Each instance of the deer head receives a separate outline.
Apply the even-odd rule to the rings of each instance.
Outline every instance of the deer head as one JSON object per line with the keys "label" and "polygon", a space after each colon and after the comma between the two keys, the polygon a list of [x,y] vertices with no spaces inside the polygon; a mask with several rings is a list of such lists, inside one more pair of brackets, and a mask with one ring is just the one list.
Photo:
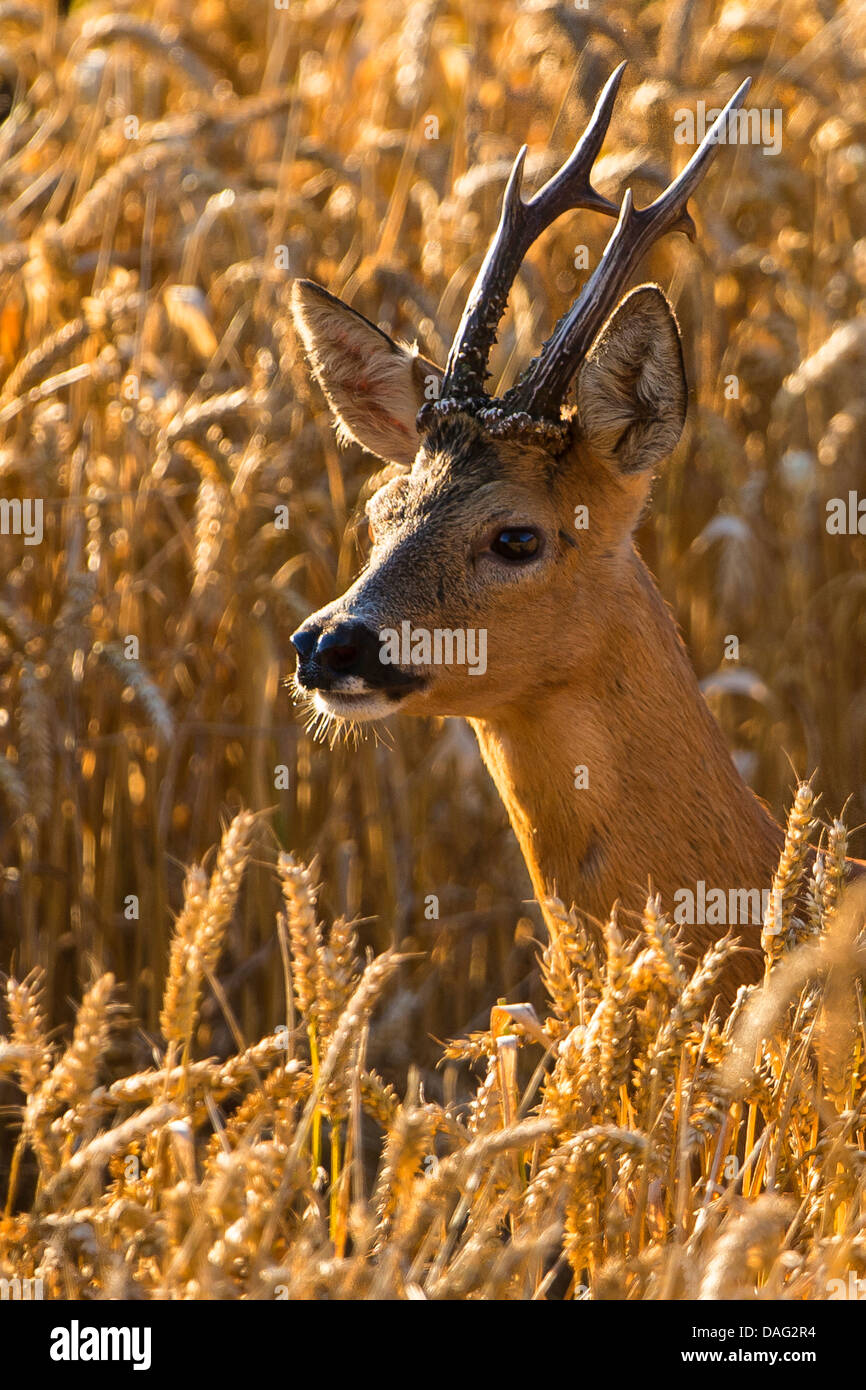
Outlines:
{"label": "deer head", "polygon": [[[296,686],[326,717],[364,722],[400,712],[486,718],[507,707],[530,708],[539,692],[575,678],[576,667],[590,677],[620,619],[620,598],[633,551],[632,534],[646,500],[654,467],[675,447],[684,425],[687,392],[678,327],[667,298],[656,284],[622,292],[646,250],[670,229],[695,234],[686,205],[714,156],[727,115],[742,104],[750,83],[744,82],[679,176],[649,207],[636,210],[629,190],[618,209],[591,186],[591,171],[609,124],[625,63],[610,76],[583,137],[559,172],[527,202],[520,195],[526,147],[519,152],[504,194],[501,219],[467,302],[444,369],[403,346],[320,286],[301,279],[293,287],[293,314],[312,369],[330,404],[339,432],[395,467],[366,506],[373,548],[363,573],[341,598],[311,616],[291,638],[298,655]],[[602,260],[537,356],[500,400],[484,393],[488,359],[512,284],[530,244],[562,213],[574,208],[617,219]],[[586,508],[590,524],[576,530],[577,507]],[[570,660],[559,660],[566,642]]]}

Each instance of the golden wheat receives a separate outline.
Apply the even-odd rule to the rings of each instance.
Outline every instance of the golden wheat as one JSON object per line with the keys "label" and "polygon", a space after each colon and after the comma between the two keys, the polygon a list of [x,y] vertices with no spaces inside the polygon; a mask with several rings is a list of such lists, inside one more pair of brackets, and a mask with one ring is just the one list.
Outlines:
{"label": "golden wheat", "polygon": [[[828,18],[809,3],[566,6],[379,0],[259,8],[240,0],[207,0],[195,16],[168,0],[159,19],[88,0],[64,16],[42,1],[2,8],[0,38],[16,96],[0,132],[4,216],[0,238],[0,494],[45,501],[42,544],[0,535],[0,965],[9,976],[0,1053],[0,1275],[40,1274],[50,1297],[826,1298],[832,1280],[866,1272],[862,902],[844,886],[846,852],[863,854],[866,728],[866,537],[828,535],[824,504],[862,487],[865,247],[863,11],[845,5]],[[654,514],[638,541],[671,604],[740,768],[781,817],[792,772],[820,771],[797,790],[764,938],[769,977],[723,1016],[711,1012],[717,971],[735,944],[724,938],[696,964],[682,957],[666,904],[651,899],[635,935],[613,916],[593,934],[563,904],[536,960],[539,920],[519,857],[471,740],[460,725],[390,728],[382,742],[317,749],[283,688],[293,627],[347,584],[364,555],[356,514],[376,470],[356,447],[340,454],[298,354],[287,305],[291,278],[310,274],[434,358],[444,357],[517,147],[528,140],[527,179],[536,188],[566,152],[603,77],[625,53],[632,60],[598,178],[612,198],[630,181],[643,205],[684,161],[672,135],[676,108],[715,100],[748,72],[755,106],[785,111],[780,153],[743,145],[713,170],[695,207],[700,249],[670,236],[640,272],[668,288],[682,323],[694,399],[690,434],[657,481]],[[507,385],[574,295],[576,245],[599,249],[599,229],[564,217],[523,267],[491,366]],[[851,795],[845,820],[811,823]],[[736,633],[740,664],[721,656]],[[228,823],[213,869],[206,854]]]}

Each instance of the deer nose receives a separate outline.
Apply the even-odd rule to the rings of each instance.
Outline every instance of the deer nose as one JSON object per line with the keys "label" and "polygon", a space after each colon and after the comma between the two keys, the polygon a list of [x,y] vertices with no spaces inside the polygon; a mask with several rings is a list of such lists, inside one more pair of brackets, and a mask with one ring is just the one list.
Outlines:
{"label": "deer nose", "polygon": [[309,660],[315,650],[321,630],[317,625],[308,626],[306,624],[299,628],[291,635],[290,640],[299,657],[303,661]]}
{"label": "deer nose", "polygon": [[360,674],[363,657],[367,654],[371,643],[376,641],[375,635],[363,623],[348,621],[340,624],[320,637],[315,650],[316,660],[323,669],[331,674],[340,675]]}
{"label": "deer nose", "polygon": [[298,679],[303,686],[311,689],[327,687],[336,677],[361,676],[381,683],[382,674],[379,659],[380,642],[376,633],[359,620],[346,620],[324,632],[318,624],[309,621],[292,635],[291,640],[299,656]]}

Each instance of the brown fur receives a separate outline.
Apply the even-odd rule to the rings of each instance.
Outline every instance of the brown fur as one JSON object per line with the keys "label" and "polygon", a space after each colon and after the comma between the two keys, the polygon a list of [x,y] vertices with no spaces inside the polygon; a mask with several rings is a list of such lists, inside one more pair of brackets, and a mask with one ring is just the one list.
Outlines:
{"label": "brown fur", "polygon": [[[372,627],[486,628],[488,671],[480,678],[454,667],[429,668],[425,687],[399,701],[401,713],[466,716],[509,815],[540,901],[551,894],[602,920],[617,898],[634,921],[651,886],[671,909],[675,892],[704,881],[708,889],[768,889],[782,843],[782,831],[738,774],[703,697],[670,613],[633,545],[632,532],[647,499],[653,465],[676,444],[684,420],[686,392],[677,324],[659,288],[643,287],[625,299],[600,334],[578,379],[571,448],[555,459],[539,443],[489,438],[467,413],[442,419],[420,440],[411,467],[379,491],[367,506],[375,543],[368,567],[346,594],[315,616],[323,628],[357,617]],[[332,404],[343,390],[348,371],[340,347],[347,323],[343,306],[306,284],[295,295],[295,315]],[[411,354],[387,339],[391,392],[364,418],[364,393],[352,400],[351,433],[370,448],[380,442],[380,411],[401,415],[408,430],[423,399]],[[530,568],[508,569],[485,549],[491,533],[508,525],[531,525],[543,535],[543,554]],[[737,984],[761,974],[760,924],[737,928],[746,949],[733,959],[722,993],[729,1000]],[[713,925],[683,928],[694,956],[724,931]],[[589,507],[589,529],[575,530],[575,507]],[[589,770],[589,787],[575,788],[575,769]]]}

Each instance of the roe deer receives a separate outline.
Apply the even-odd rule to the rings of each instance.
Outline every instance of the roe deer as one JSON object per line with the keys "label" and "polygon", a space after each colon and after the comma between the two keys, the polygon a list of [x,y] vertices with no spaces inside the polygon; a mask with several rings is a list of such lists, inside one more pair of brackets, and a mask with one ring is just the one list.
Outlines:
{"label": "roe deer", "polygon": [[[716,153],[723,124],[744,101],[750,82],[744,81],[677,179],[649,206],[638,211],[628,190],[619,209],[593,189],[589,176],[608,127],[624,64],[610,76],[582,138],[562,168],[527,202],[520,197],[525,147],[519,152],[504,194],[500,223],[471,291],[444,370],[403,346],[320,286],[301,279],[292,288],[295,324],[341,434],[400,468],[367,504],[373,546],[366,570],[341,598],[311,616],[291,638],[298,655],[296,687],[334,720],[362,722],[400,713],[467,717],[517,835],[539,901],[554,895],[596,920],[607,916],[615,899],[631,911],[643,907],[649,879],[668,908],[675,892],[703,882],[731,894],[768,889],[784,838],[781,829],[741,779],[703,697],[673,619],[632,541],[657,465],[677,444],[686,417],[687,389],[677,321],[661,288],[648,283],[621,295],[639,260],[655,240],[674,228],[695,235],[686,204]],[[500,400],[485,395],[487,364],[511,286],[529,246],[561,213],[580,208],[618,218],[603,258],[536,358]],[[406,659],[412,631],[486,632],[486,671],[435,663],[423,644]],[[746,948],[734,956],[721,992],[729,1001],[737,983],[760,976],[760,915],[736,930]],[[698,922],[684,931],[692,957],[724,933]],[[398,659],[382,660],[385,630],[405,635]],[[588,507],[588,528],[575,530],[576,506]],[[588,785],[576,786],[576,768],[588,768]]]}

